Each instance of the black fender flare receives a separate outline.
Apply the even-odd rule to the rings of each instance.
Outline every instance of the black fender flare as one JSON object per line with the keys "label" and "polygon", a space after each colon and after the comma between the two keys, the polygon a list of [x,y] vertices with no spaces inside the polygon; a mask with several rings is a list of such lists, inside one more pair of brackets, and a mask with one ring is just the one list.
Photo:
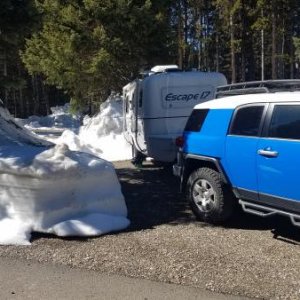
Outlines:
{"label": "black fender flare", "polygon": [[183,168],[181,176],[181,185],[180,190],[183,191],[184,184],[186,181],[190,173],[186,170],[187,165],[187,161],[189,161],[189,162],[194,160],[212,163],[215,167],[217,171],[221,174],[225,184],[226,184],[230,185],[230,181],[220,162],[218,158],[212,157],[199,155],[191,154],[188,154],[184,155],[184,160]]}

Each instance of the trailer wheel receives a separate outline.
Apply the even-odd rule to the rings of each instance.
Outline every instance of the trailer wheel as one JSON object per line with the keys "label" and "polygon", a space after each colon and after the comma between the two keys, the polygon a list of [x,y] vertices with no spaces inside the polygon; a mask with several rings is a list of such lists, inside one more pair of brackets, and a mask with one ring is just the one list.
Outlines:
{"label": "trailer wheel", "polygon": [[209,223],[216,224],[224,222],[232,216],[234,208],[234,197],[229,188],[225,185],[219,172],[209,168],[200,168],[193,172],[188,179],[187,188],[187,197],[192,210],[198,219]]}

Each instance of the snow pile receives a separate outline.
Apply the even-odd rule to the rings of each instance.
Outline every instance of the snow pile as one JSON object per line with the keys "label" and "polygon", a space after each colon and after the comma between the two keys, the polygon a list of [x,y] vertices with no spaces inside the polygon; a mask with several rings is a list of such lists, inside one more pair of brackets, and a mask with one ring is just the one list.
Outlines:
{"label": "snow pile", "polygon": [[64,106],[51,107],[52,114],[47,116],[41,117],[35,116],[31,116],[27,119],[17,119],[18,123],[19,123],[27,128],[32,130],[37,129],[46,131],[48,128],[65,129],[67,128],[75,130],[79,128],[80,124],[80,115],[73,115],[69,113],[69,104],[65,104]]}
{"label": "snow pile", "polygon": [[[80,116],[72,116],[69,112],[69,105],[67,104],[63,107],[59,107],[51,108],[52,114],[45,117],[32,116],[25,120],[17,119],[18,123],[35,132],[44,136],[44,138],[57,144],[67,144],[71,150],[85,152],[95,155],[109,161],[114,161],[127,160],[132,158],[132,152],[131,145],[127,143],[123,135],[123,109],[122,100],[120,96],[113,94],[100,106],[100,112],[92,118],[85,116],[83,120],[83,126],[80,127]],[[62,134],[58,139],[57,134]]]}
{"label": "snow pile", "polygon": [[0,106],[0,244],[30,244],[30,232],[35,231],[55,234],[61,236],[92,236],[123,229],[129,225],[126,206],[116,174],[112,164],[90,154],[70,151],[67,145],[56,145],[39,139],[32,135],[25,129],[16,124],[4,108]]}
{"label": "snow pile", "polygon": [[7,109],[5,109],[0,100],[0,146],[2,150],[6,146],[13,146],[11,145],[18,146],[30,145],[41,146],[48,146],[53,145],[52,143],[38,138],[38,137],[22,126],[15,122],[16,121],[12,118]]}
{"label": "snow pile", "polygon": [[94,118],[85,117],[83,121],[84,125],[81,129],[81,136],[85,135],[88,131],[93,130],[91,131],[96,131],[96,135],[100,137],[105,136],[111,134],[122,134],[123,128],[123,103],[121,98],[117,96],[111,95],[105,102],[101,104],[100,108],[100,112]]}
{"label": "snow pile", "polygon": [[76,135],[73,131],[69,130],[64,131],[61,137],[54,142],[60,144],[64,143],[68,145],[71,150],[87,152],[98,156],[106,160],[110,161],[127,160],[132,158],[132,150],[130,145],[125,140],[122,132],[123,130],[123,110],[122,101],[120,97],[112,95],[100,107],[100,112],[95,116],[91,118],[85,117],[83,121],[83,126],[80,127],[78,135]]}

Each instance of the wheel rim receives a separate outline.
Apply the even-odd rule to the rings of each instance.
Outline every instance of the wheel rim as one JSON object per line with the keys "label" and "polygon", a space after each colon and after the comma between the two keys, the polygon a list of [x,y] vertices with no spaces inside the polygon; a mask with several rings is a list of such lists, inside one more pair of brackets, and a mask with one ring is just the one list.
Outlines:
{"label": "wheel rim", "polygon": [[208,212],[212,210],[214,206],[216,197],[216,193],[214,189],[211,184],[206,180],[204,179],[200,179],[195,182],[192,192],[192,197],[193,201],[200,211],[204,212]]}

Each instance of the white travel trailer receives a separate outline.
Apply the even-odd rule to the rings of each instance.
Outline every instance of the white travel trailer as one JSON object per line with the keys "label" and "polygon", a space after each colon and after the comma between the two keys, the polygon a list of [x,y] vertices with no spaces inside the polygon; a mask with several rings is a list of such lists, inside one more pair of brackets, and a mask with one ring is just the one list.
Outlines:
{"label": "white travel trailer", "polygon": [[201,72],[197,71],[181,72],[177,66],[172,65],[170,66],[158,66],[154,67],[146,78],[142,79],[137,79],[123,87],[124,111],[124,134],[127,141],[132,145],[134,157],[138,154],[152,158],[156,161],[165,162],[173,162],[176,157],[176,150],[175,140],[182,132],[189,116],[194,106],[199,103],[213,99],[218,86],[227,85],[227,80],[223,74],[214,72]]}

